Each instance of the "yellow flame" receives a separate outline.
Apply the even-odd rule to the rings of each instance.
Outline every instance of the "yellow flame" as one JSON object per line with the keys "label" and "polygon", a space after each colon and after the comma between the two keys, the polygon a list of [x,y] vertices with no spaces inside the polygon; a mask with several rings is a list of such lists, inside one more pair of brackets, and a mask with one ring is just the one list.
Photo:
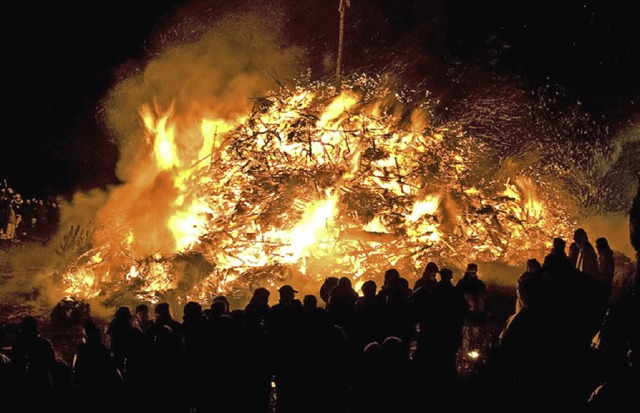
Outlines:
{"label": "yellow flame", "polygon": [[438,207],[440,198],[439,195],[427,195],[424,200],[418,201],[415,202],[413,207],[412,212],[407,218],[408,221],[413,222],[417,221],[420,218],[425,215],[433,215],[436,211]]}
{"label": "yellow flame", "polygon": [[91,261],[93,263],[97,264],[103,261],[103,259],[101,256],[101,254],[99,250],[97,253],[92,256]]}
{"label": "yellow flame", "polygon": [[505,184],[505,190],[501,193],[505,196],[513,199],[517,201],[521,201],[521,197],[516,186],[516,185],[510,183],[510,179],[509,178]]}
{"label": "yellow flame", "polygon": [[264,235],[268,238],[274,237],[286,243],[287,247],[282,250],[289,256],[285,258],[285,262],[296,262],[315,244],[327,241],[332,225],[332,220],[336,212],[336,206],[338,199],[337,195],[332,195],[325,199],[309,204],[305,209],[302,219],[292,230],[287,232],[283,231]]}
{"label": "yellow flame", "polygon": [[[536,196],[536,184],[522,176],[507,180],[504,190],[471,186],[459,178],[475,171],[468,152],[474,143],[461,128],[431,125],[428,110],[415,110],[407,123],[407,114],[388,106],[386,99],[369,99],[369,95],[344,91],[338,96],[300,87],[287,97],[275,96],[251,114],[251,119],[218,119],[190,112],[182,119],[172,106],[165,112],[144,104],[139,111],[145,128],[152,171],[143,171],[153,178],[155,173],[162,179],[148,181],[171,187],[156,192],[162,195],[162,216],[178,252],[195,249],[216,266],[212,274],[202,274],[203,279],[183,297],[201,299],[211,292],[219,293],[246,278],[242,273],[275,264],[286,264],[309,276],[317,276],[322,266],[323,276],[349,274],[359,290],[364,279],[391,264],[407,261],[405,268],[417,270],[426,264],[425,244],[431,253],[456,261],[460,255],[468,259],[503,260],[509,247],[517,252],[539,244],[545,228],[558,226],[546,213],[544,201]],[[146,263],[135,258],[138,265],[130,266],[125,278],[141,285],[140,291],[162,291],[176,287],[171,261],[158,256]],[[101,291],[100,281],[109,280],[109,269],[96,268],[115,256],[112,249],[110,254],[95,253],[89,265],[65,274],[66,289],[81,298],[94,297]],[[119,231],[111,247],[129,258],[134,239],[133,231]],[[113,264],[113,278],[120,282],[126,263]],[[144,241],[145,231],[135,231],[136,241]],[[427,183],[433,176],[438,188],[428,188]],[[185,129],[187,119],[200,119]],[[319,200],[312,194],[325,192]],[[372,217],[369,222],[362,224],[363,217]]]}
{"label": "yellow flame", "polygon": [[325,109],[317,123],[317,127],[320,129],[331,128],[336,128],[338,125],[342,115],[353,107],[357,103],[358,99],[356,95],[351,92],[345,91],[336,97]]}
{"label": "yellow flame", "polygon": [[387,231],[386,227],[384,225],[381,220],[381,216],[374,216],[374,218],[363,226],[364,230],[369,232],[386,233]]}
{"label": "yellow flame", "polygon": [[224,136],[235,127],[236,122],[229,122],[219,119],[203,119],[200,128],[203,139],[203,143],[200,149],[198,156],[199,160],[205,158],[213,154],[222,144]]}
{"label": "yellow flame", "polygon": [[175,143],[175,125],[168,123],[173,111],[172,107],[157,119],[156,119],[149,105],[144,104],[140,110],[140,115],[146,128],[152,136],[153,153],[155,157],[155,162],[159,170],[169,170],[172,168],[180,166],[180,161]]}
{"label": "yellow flame", "polygon": [[139,278],[141,275],[138,271],[135,265],[132,265],[130,268],[129,272],[125,275],[125,279],[130,280],[135,278]]}
{"label": "yellow flame", "polygon": [[177,251],[183,251],[198,241],[199,237],[207,231],[207,226],[208,216],[215,213],[204,200],[199,199],[195,199],[186,205],[183,205],[184,197],[179,197],[176,201],[177,210],[170,218],[167,225],[173,234],[176,244]]}

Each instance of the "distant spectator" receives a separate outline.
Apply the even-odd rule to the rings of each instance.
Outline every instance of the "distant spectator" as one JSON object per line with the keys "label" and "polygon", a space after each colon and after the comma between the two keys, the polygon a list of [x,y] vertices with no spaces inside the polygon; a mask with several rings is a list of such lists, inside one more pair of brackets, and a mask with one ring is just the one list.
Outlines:
{"label": "distant spectator", "polygon": [[588,238],[586,231],[582,228],[578,228],[574,233],[574,243],[579,247],[579,251],[576,263],[576,268],[596,278],[598,271],[598,260],[597,255],[593,247]]}
{"label": "distant spectator", "polygon": [[28,406],[35,408],[48,400],[53,394],[52,370],[56,361],[54,350],[52,343],[48,338],[43,337],[40,333],[38,320],[32,316],[25,316],[22,320],[18,336],[12,347],[12,360],[19,371],[23,372],[19,385],[22,391],[28,392],[29,396],[23,400],[28,405],[23,407],[24,411],[28,411]]}
{"label": "distant spectator", "polygon": [[456,288],[461,291],[468,303],[468,321],[472,324],[483,321],[486,317],[485,308],[485,303],[487,291],[485,283],[478,277],[478,266],[474,263],[469,263],[463,276],[456,284]]}
{"label": "distant spectator", "polygon": [[606,238],[601,237],[596,239],[596,244],[598,263],[598,269],[596,279],[601,288],[605,300],[609,301],[612,292],[615,268],[615,264],[613,252]]}
{"label": "distant spectator", "polygon": [[428,262],[422,275],[414,284],[413,291],[415,291],[420,288],[424,288],[428,290],[432,289],[437,283],[436,275],[439,270],[437,264],[434,262]]}

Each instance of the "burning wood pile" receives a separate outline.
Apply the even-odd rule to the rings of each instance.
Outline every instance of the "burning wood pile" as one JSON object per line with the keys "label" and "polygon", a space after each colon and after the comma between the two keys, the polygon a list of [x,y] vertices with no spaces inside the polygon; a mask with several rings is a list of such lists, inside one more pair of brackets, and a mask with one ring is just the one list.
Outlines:
{"label": "burning wood pile", "polygon": [[[128,188],[148,185],[143,204],[147,211],[163,210],[161,222],[156,217],[143,229],[139,222],[149,220],[139,204],[112,208],[103,216],[89,247],[60,271],[66,294],[81,299],[99,298],[107,304],[134,300],[209,300],[221,292],[232,297],[245,297],[253,286],[278,284],[293,277],[295,284],[318,283],[328,276],[349,276],[357,285],[367,279],[379,279],[386,269],[394,266],[410,279],[419,275],[428,261],[435,260],[459,269],[469,261],[500,262],[519,266],[528,258],[546,252],[551,238],[571,228],[567,213],[548,191],[540,191],[539,178],[524,170],[506,177],[500,149],[466,131],[462,123],[435,123],[433,113],[435,102],[404,99],[402,91],[388,85],[383,78],[360,76],[343,80],[340,89],[322,82],[299,81],[299,86],[256,99],[251,114],[235,121],[199,119],[194,126],[200,133],[188,149],[174,124],[179,114],[143,107],[140,112],[146,131],[148,168],[136,182],[125,183],[115,198],[126,199]],[[153,197],[159,186],[167,187],[161,202]],[[187,162],[183,152],[198,153]]]}

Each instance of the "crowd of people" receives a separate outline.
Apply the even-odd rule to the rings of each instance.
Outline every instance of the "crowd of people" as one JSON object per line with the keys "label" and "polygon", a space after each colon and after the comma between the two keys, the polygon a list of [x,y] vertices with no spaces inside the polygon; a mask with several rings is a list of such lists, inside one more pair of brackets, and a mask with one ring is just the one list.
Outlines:
{"label": "crowd of people", "polygon": [[18,406],[15,411],[44,411],[60,406],[67,411],[204,412],[414,412],[442,406],[454,411],[470,408],[523,409],[557,408],[608,412],[632,402],[638,383],[639,328],[630,308],[633,294],[612,299],[612,283],[615,263],[606,239],[597,239],[595,249],[583,229],[578,228],[566,253],[566,240],[556,237],[551,250],[541,262],[532,257],[517,282],[517,306],[491,349],[491,358],[473,375],[462,378],[456,361],[466,328],[487,322],[487,288],[476,263],[469,263],[463,275],[454,283],[454,271],[430,261],[413,285],[394,268],[387,269],[381,286],[368,279],[357,293],[348,277],[326,279],[317,293],[298,298],[295,288],[288,284],[278,287],[278,301],[271,304],[268,288],[256,288],[247,306],[233,309],[223,294],[207,305],[192,300],[183,305],[181,317],[176,319],[168,302],[118,307],[110,321],[94,319],[88,307],[78,320],[84,336],[75,346],[72,363],[57,361],[52,341],[40,334],[38,318],[25,316],[14,340],[1,357],[1,387],[4,391],[3,404]]}
{"label": "crowd of people", "polygon": [[[430,261],[413,284],[395,268],[386,269],[380,286],[372,279],[365,281],[357,292],[349,277],[327,277],[316,294],[305,294],[301,300],[292,284],[279,285],[277,302],[272,302],[272,291],[261,286],[252,291],[252,298],[243,308],[232,308],[226,296],[218,295],[209,303],[187,301],[177,318],[169,302],[118,306],[110,320],[93,316],[89,305],[83,302],[73,308],[58,306],[51,311],[51,321],[66,321],[57,325],[58,330],[76,326],[83,334],[72,343],[72,361],[61,360],[51,339],[41,332],[42,319],[31,315],[24,316],[12,335],[3,334],[0,350],[0,385],[3,411],[38,412],[62,409],[71,412],[141,412],[194,413],[215,412],[310,413],[419,412],[441,407],[455,412],[468,409],[570,409],[576,411],[620,411],[639,406],[634,396],[640,386],[640,315],[637,259],[640,255],[640,186],[630,212],[630,238],[637,255],[630,288],[615,292],[616,259],[606,237],[597,238],[594,246],[583,228],[576,228],[569,246],[564,238],[553,238],[551,250],[541,259],[529,258],[514,287],[514,311],[487,348],[490,353],[472,374],[461,375],[459,360],[465,335],[476,333],[487,323],[491,297],[477,264],[470,261],[458,279],[452,269]],[[16,194],[3,190],[3,203],[16,204]]]}
{"label": "crowd of people", "polygon": [[55,200],[32,197],[23,198],[22,194],[16,191],[8,185],[5,178],[4,183],[0,189],[0,242],[3,245],[24,241],[46,241],[57,229],[59,221],[59,206]]}

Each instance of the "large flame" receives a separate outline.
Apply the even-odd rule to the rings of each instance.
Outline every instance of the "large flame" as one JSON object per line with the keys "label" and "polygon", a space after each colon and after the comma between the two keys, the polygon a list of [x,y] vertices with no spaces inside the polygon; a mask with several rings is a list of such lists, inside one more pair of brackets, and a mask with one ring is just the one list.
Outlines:
{"label": "large flame", "polygon": [[[341,91],[323,83],[302,84],[293,90],[283,90],[256,101],[252,114],[234,120],[202,119],[190,128],[177,128],[178,120],[193,118],[192,114],[177,114],[172,106],[161,111],[145,104],[140,110],[151,161],[145,168],[145,183],[124,183],[122,199],[133,185],[165,189],[144,191],[149,208],[140,209],[134,204],[107,217],[99,244],[74,261],[64,273],[66,293],[79,298],[108,297],[127,289],[138,299],[159,300],[177,292],[182,300],[207,299],[221,292],[230,293],[284,274],[294,274],[317,282],[328,276],[350,276],[357,284],[367,277],[376,277],[395,265],[409,278],[419,274],[429,260],[461,266],[470,261],[497,261],[517,265],[547,249],[551,239],[571,227],[565,210],[540,196],[535,180],[523,174],[503,178],[497,171],[495,153],[479,139],[466,133],[459,124],[431,125],[428,103],[409,105],[373,79],[363,76],[343,83]],[[162,248],[141,250],[137,245],[156,246],[159,235],[171,238],[172,252]],[[133,223],[145,218],[154,210],[163,210],[162,220],[135,227]],[[177,143],[185,141],[182,130],[198,131],[190,146]]]}

